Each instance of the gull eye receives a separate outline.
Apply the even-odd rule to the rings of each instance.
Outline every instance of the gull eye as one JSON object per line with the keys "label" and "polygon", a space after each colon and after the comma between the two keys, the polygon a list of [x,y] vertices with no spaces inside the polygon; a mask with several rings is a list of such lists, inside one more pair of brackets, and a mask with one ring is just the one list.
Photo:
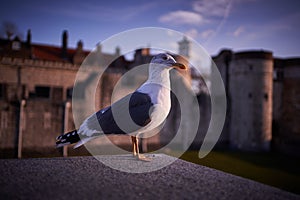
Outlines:
{"label": "gull eye", "polygon": [[162,58],[163,60],[167,60],[168,58],[168,57],[164,55]]}

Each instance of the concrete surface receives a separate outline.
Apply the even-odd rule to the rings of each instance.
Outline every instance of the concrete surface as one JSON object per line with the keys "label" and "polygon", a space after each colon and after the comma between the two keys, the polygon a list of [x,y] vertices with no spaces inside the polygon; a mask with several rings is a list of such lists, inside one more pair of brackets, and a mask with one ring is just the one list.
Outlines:
{"label": "concrete surface", "polygon": [[[68,158],[57,158],[23,159],[19,160],[13,159],[0,160],[0,199],[240,199],[300,199],[300,196],[285,191],[236,176],[181,160],[177,160],[170,165],[157,171],[146,173],[128,173],[115,170],[103,164],[93,157],[70,157]],[[118,160],[125,165],[140,162],[132,159],[120,159],[120,156],[103,156],[107,159]],[[164,155],[154,155],[154,162],[164,162],[170,160],[174,160],[174,158]],[[151,162],[146,164],[151,166]]]}

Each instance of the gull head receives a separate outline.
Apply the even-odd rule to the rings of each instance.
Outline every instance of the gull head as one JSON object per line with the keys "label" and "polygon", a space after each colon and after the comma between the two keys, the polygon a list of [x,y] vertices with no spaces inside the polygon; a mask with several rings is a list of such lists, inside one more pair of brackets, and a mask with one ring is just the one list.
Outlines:
{"label": "gull head", "polygon": [[166,53],[161,53],[156,55],[152,58],[151,63],[156,64],[168,69],[174,68],[177,69],[185,70],[188,68],[185,65],[177,62],[176,61],[172,56]]}

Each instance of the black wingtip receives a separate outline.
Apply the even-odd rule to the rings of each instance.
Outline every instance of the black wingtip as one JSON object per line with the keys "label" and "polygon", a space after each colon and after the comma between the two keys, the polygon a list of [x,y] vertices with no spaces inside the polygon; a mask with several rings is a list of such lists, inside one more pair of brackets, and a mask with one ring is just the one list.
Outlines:
{"label": "black wingtip", "polygon": [[57,137],[56,138],[56,148],[57,148],[70,144],[78,142],[80,139],[79,134],[78,136],[77,130],[72,130],[74,131],[71,131]]}

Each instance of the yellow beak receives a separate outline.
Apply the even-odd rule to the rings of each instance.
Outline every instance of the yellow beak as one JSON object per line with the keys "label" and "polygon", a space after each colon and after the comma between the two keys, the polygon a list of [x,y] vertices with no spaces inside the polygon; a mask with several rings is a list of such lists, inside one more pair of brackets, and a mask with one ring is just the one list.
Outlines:
{"label": "yellow beak", "polygon": [[183,70],[187,70],[187,68],[184,64],[178,63],[174,63],[173,66],[174,68]]}

